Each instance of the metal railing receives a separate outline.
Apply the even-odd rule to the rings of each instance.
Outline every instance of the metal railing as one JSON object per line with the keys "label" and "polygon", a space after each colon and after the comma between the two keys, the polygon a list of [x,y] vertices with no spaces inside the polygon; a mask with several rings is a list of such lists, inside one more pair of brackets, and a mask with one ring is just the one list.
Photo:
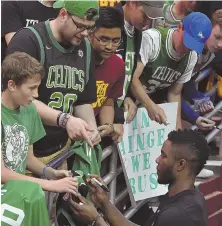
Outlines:
{"label": "metal railing", "polygon": [[52,159],[47,165],[53,168],[57,168],[58,167],[65,161],[75,153],[71,150],[70,146],[69,148],[57,156],[55,157],[57,158]]}
{"label": "metal railing", "polygon": [[[116,194],[117,182],[117,178],[123,171],[122,166],[117,166],[118,155],[118,150],[116,146],[117,145],[113,143],[113,145],[108,147],[103,150],[102,159],[103,162],[106,158],[110,157],[109,167],[109,171],[108,172],[103,178],[104,182],[108,185],[110,191],[109,194],[109,198],[111,202],[115,205],[119,203],[125,198],[127,197],[128,193],[128,189],[126,188],[118,194]],[[50,161],[47,165],[52,166],[50,167],[56,168],[58,167],[71,156],[75,153],[69,148],[64,152],[62,153],[54,159]],[[130,218],[149,200],[144,200],[142,201],[137,202],[136,206],[132,206],[124,212],[124,216],[129,219]],[[47,198],[48,209],[52,209],[50,207],[52,206],[53,198],[50,198],[50,193],[48,193]]]}
{"label": "metal railing", "polygon": [[[204,117],[209,119],[210,118],[216,115],[222,108],[222,101],[220,101],[214,108],[214,110],[204,116]],[[194,125],[190,128],[193,130],[197,129],[197,127],[198,126]],[[215,129],[212,131],[213,132]],[[218,131],[219,133],[219,130]]]}

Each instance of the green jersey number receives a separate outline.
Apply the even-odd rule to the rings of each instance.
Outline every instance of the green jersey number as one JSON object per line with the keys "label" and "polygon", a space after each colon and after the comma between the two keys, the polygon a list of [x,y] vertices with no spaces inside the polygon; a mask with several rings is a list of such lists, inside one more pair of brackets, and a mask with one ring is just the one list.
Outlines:
{"label": "green jersey number", "polygon": [[64,95],[60,92],[54,92],[49,99],[53,101],[50,101],[48,105],[48,106],[52,108],[57,109],[63,108],[62,112],[71,113],[73,112],[73,105],[74,103],[77,99],[77,95],[75,94],[68,94]]}
{"label": "green jersey number", "polygon": [[[1,205],[1,222],[11,226],[20,226],[22,223],[24,219],[25,215],[23,210],[17,208],[12,206],[5,203]],[[15,216],[18,218],[15,220],[13,219],[14,217],[11,218],[4,215],[6,212],[8,216],[9,215]]]}

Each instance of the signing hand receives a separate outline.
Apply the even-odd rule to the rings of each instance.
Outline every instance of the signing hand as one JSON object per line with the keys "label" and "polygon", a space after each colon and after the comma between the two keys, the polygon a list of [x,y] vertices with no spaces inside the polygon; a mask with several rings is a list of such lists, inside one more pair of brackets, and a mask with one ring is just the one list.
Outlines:
{"label": "signing hand", "polygon": [[97,210],[96,209],[92,203],[87,200],[79,194],[77,196],[80,201],[80,203],[79,204],[73,201],[72,198],[69,198],[68,202],[69,202],[70,209],[74,212],[74,214],[83,220],[86,224],[90,224],[91,225],[96,218],[98,214]]}
{"label": "signing hand", "polygon": [[83,120],[82,119],[71,116],[68,120],[67,125],[66,123],[66,128],[69,138],[74,141],[78,141],[82,140],[86,141],[89,145],[91,147],[93,147],[93,144],[87,132],[89,131],[89,127],[87,123]]}
{"label": "signing hand", "polygon": [[95,175],[90,175],[90,178],[88,178],[88,182],[89,182],[91,186],[90,191],[90,195],[91,199],[96,206],[101,209],[102,209],[102,207],[106,205],[109,201],[108,193],[103,190],[100,186],[98,186],[94,180],[91,179],[94,178],[95,178],[103,184],[105,185],[105,184],[101,178],[99,176]]}
{"label": "signing hand", "polygon": [[137,107],[133,100],[130,97],[126,97],[124,101],[124,111],[127,112],[126,121],[128,123],[130,123],[133,119],[135,116],[137,112]]}
{"label": "signing hand", "polygon": [[149,117],[150,117],[150,119],[155,121],[159,123],[160,124],[168,125],[167,124],[167,118],[164,111],[161,107],[154,103],[152,103],[151,107],[148,108],[150,109],[147,109]]}
{"label": "signing hand", "polygon": [[215,122],[209,119],[202,117],[198,117],[197,121],[196,119],[196,124],[199,129],[202,130],[206,131],[209,130],[213,129],[213,128],[215,124]]}

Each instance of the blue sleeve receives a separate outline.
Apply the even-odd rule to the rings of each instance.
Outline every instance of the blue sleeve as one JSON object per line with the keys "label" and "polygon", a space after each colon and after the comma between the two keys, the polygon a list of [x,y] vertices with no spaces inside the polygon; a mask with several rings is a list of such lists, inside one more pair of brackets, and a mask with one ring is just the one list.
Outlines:
{"label": "blue sleeve", "polygon": [[193,124],[195,124],[196,121],[199,116],[199,114],[192,109],[186,102],[183,98],[181,104],[181,115],[182,119],[187,121]]}
{"label": "blue sleeve", "polygon": [[198,91],[195,86],[195,82],[192,78],[191,80],[184,84],[183,91],[183,98],[189,102],[193,102],[193,99],[201,99],[205,97],[204,94]]}

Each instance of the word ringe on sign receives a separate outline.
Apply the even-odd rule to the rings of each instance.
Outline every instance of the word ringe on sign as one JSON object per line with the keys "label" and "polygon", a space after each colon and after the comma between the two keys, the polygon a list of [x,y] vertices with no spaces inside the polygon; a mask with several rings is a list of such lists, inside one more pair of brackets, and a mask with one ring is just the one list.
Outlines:
{"label": "word ringe on sign", "polygon": [[[126,154],[126,150],[128,153],[133,153],[133,149],[135,151],[140,151],[147,150],[155,146],[162,146],[164,142],[165,130],[164,128],[160,128],[162,129],[152,130],[146,133],[142,133],[134,135],[134,136],[132,135],[128,136],[128,151],[125,147],[124,141],[122,138],[120,145],[120,151],[122,152],[122,156]],[[135,146],[136,144],[136,148]]]}

